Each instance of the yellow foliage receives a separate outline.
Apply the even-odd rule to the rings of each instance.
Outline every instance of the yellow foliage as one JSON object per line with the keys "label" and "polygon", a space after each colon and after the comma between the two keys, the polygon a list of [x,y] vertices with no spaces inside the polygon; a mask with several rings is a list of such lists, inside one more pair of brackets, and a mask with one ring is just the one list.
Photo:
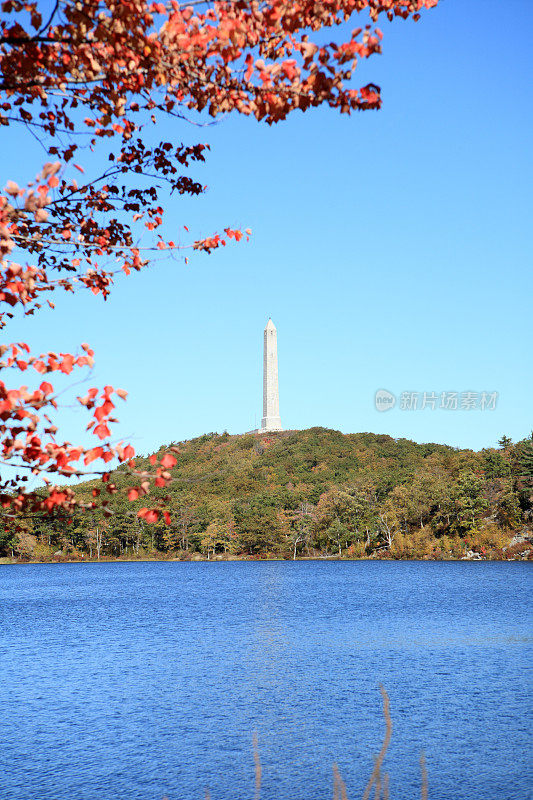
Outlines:
{"label": "yellow foliage", "polygon": [[357,559],[366,557],[366,546],[364,541],[358,541],[349,546],[345,552],[346,557]]}
{"label": "yellow foliage", "polygon": [[40,562],[44,562],[51,561],[53,557],[53,553],[54,549],[43,542],[37,541],[33,548],[33,553],[32,558]]}
{"label": "yellow foliage", "polygon": [[483,548],[491,551],[500,549],[508,545],[512,537],[512,534],[507,533],[497,526],[490,523],[481,528],[472,530],[469,534],[470,549],[474,548],[479,549]]}
{"label": "yellow foliage", "polygon": [[398,532],[394,537],[390,551],[391,558],[423,558],[433,556],[437,547],[437,543],[433,533],[429,525],[422,528],[415,529],[411,534],[405,534]]}
{"label": "yellow foliage", "polygon": [[464,553],[465,548],[463,540],[459,537],[443,535],[437,539],[437,546],[440,548],[443,558],[460,558]]}

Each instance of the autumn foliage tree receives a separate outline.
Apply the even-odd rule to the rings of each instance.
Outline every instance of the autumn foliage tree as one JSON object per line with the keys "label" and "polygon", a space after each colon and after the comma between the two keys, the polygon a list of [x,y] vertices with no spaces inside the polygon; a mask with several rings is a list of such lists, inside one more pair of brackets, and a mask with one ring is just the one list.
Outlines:
{"label": "autumn foliage tree", "polygon": [[[188,171],[207,157],[208,144],[189,146],[161,142],[149,147],[143,132],[163,114],[181,121],[204,113],[212,117],[234,110],[270,124],[282,121],[294,110],[304,111],[325,104],[344,113],[381,107],[379,86],[354,84],[358,61],[381,52],[380,16],[418,19],[421,10],[435,6],[438,0],[244,0],[180,3],[148,3],[141,0],[59,0],[49,3],[4,0],[0,28],[0,126],[18,125],[37,136],[49,155],[29,185],[20,185],[16,175],[6,175],[0,203],[0,325],[5,329],[15,314],[32,315],[45,305],[53,307],[53,292],[87,290],[107,298],[118,272],[128,275],[145,267],[157,250],[186,257],[187,251],[210,251],[249,234],[229,228],[191,239],[170,240],[163,235],[164,209],[174,195],[200,195],[204,188]],[[104,485],[86,507],[106,506],[105,496],[116,492],[105,466],[115,458],[135,470],[133,447],[110,440],[117,397],[125,399],[125,391],[113,387],[93,388],[77,400],[90,413],[89,428],[97,439],[94,447],[76,446],[61,440],[56,423],[59,404],[50,373],[92,368],[94,353],[87,343],[74,353],[33,352],[19,341],[0,347],[0,459],[15,469],[0,485],[0,496],[5,522],[17,525],[23,514],[49,512],[59,507],[69,514],[78,502],[64,480],[87,473],[101,476]],[[138,485],[128,490],[131,501],[148,493],[153,483],[162,488],[171,480],[175,458],[169,451],[138,476]],[[102,151],[108,168],[88,174],[84,162],[91,151]],[[138,514],[148,522],[169,517],[162,507],[142,507]],[[39,377],[35,389],[20,385],[19,371]],[[32,474],[48,487],[31,490],[24,488]],[[323,30],[335,29],[337,39],[325,44]],[[356,28],[347,34],[346,21],[355,18]]]}

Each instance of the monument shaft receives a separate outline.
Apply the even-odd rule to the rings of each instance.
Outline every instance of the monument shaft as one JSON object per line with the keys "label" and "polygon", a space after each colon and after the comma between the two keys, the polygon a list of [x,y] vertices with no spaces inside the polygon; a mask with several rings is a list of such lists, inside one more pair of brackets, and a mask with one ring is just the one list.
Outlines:
{"label": "monument shaft", "polygon": [[263,417],[261,423],[261,429],[264,431],[282,431],[279,408],[278,369],[277,346],[277,331],[270,317],[264,331],[263,377]]}

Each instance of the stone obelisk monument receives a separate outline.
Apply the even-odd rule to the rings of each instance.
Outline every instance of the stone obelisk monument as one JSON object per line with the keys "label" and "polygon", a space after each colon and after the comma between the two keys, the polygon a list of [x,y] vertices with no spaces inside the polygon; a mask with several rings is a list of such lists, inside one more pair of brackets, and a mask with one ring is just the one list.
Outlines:
{"label": "stone obelisk monument", "polygon": [[282,431],[279,409],[278,370],[277,345],[277,331],[270,317],[264,331],[263,379],[263,417],[261,423],[261,431],[268,432]]}

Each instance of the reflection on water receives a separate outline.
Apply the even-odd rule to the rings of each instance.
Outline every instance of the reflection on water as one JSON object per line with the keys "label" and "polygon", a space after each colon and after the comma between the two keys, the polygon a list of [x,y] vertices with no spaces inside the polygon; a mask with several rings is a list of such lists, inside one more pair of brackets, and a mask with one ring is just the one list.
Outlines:
{"label": "reflection on water", "polygon": [[148,800],[201,798],[209,785],[213,800],[253,797],[252,731],[257,730],[263,770],[263,800],[319,800],[332,797],[331,763],[338,762],[352,798],[361,796],[384,732],[378,682],[387,686],[395,728],[386,766],[391,775],[391,795],[399,800],[420,796],[419,751],[426,750],[432,800],[529,798],[531,785],[528,669],[531,661],[530,595],[531,564],[342,562],[172,563],[77,565],[34,565],[0,568],[0,645],[2,653],[0,747],[5,772],[1,800]]}

